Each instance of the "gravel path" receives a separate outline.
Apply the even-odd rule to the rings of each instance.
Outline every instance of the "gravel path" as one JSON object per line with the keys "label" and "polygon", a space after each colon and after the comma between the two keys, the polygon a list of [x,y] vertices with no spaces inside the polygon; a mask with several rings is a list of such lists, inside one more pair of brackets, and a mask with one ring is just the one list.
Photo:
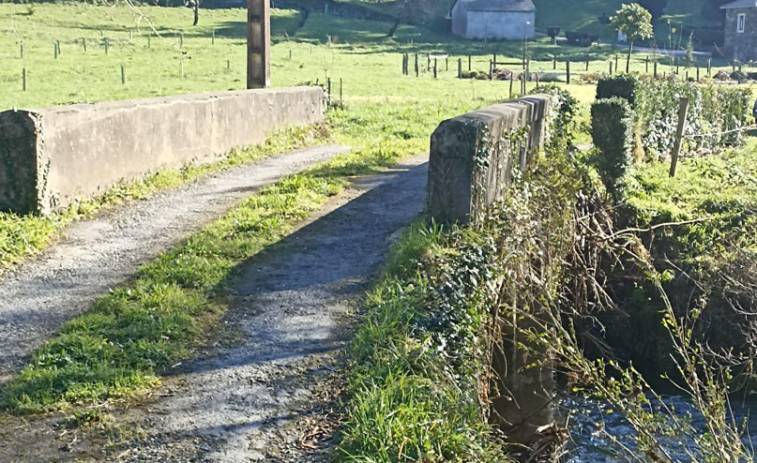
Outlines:
{"label": "gravel path", "polygon": [[147,437],[134,443],[112,461],[147,462],[200,461],[205,462],[292,461],[327,461],[327,451],[303,454],[302,448],[319,448],[318,444],[308,447],[308,439],[318,440],[319,430],[325,427],[322,405],[334,388],[332,381],[338,354],[349,339],[349,324],[372,277],[380,267],[388,249],[400,230],[423,210],[427,175],[426,156],[419,156],[396,168],[391,174],[374,177],[362,182],[315,219],[264,254],[246,263],[243,272],[229,290],[235,303],[228,322],[238,330],[242,340],[239,345],[219,350],[189,364],[173,383],[180,384],[165,397],[138,411],[132,411],[131,422],[147,432]]}
{"label": "gravel path", "polygon": [[66,231],[66,237],[38,258],[7,274],[0,282],[0,384],[23,363],[26,356],[59,328],[66,321],[86,309],[97,296],[122,283],[142,264],[227,211],[257,189],[350,149],[343,146],[321,146],[267,159],[212,176],[184,187],[159,194],[145,201],[134,202],[104,214],[93,220],[76,223]]}

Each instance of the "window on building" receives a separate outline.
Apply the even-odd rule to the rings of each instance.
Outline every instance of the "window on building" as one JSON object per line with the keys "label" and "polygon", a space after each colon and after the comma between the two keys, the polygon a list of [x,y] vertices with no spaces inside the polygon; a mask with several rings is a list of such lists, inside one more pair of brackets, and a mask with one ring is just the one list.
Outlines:
{"label": "window on building", "polygon": [[738,14],[737,21],[737,32],[742,34],[745,30],[745,14],[741,13],[743,14]]}

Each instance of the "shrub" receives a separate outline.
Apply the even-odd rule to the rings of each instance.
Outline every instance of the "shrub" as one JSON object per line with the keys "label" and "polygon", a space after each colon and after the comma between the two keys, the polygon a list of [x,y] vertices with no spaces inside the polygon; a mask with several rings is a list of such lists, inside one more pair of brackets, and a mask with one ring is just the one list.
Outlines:
{"label": "shrub", "polygon": [[632,145],[634,112],[627,100],[619,97],[615,97],[607,99],[600,99],[593,103],[591,108],[592,136],[593,142],[600,152],[596,159],[596,166],[605,185],[607,190],[616,201],[620,199],[624,192],[626,180],[632,165]]}
{"label": "shrub", "polygon": [[[662,157],[671,150],[678,121],[677,115],[681,96],[689,99],[689,107],[684,135],[685,140],[684,149],[697,150],[736,145],[743,141],[742,133],[736,130],[748,125],[751,94],[751,89],[744,87],[729,87],[714,85],[703,87],[690,83],[671,80],[652,80],[642,82],[636,93],[636,119],[641,131],[643,145],[647,151]],[[701,134],[714,134],[705,136]]]}
{"label": "shrub", "polygon": [[618,97],[625,99],[633,107],[635,107],[637,89],[640,83],[639,79],[635,75],[625,74],[616,76],[603,76],[598,82],[596,96],[596,100]]}

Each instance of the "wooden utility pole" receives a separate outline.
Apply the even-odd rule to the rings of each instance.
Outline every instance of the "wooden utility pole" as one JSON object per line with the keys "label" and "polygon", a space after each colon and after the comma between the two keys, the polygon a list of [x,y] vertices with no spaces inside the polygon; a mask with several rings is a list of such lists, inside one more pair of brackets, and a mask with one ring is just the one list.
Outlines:
{"label": "wooden utility pole", "polygon": [[678,114],[678,123],[676,132],[675,141],[672,153],[671,166],[669,174],[671,178],[675,177],[677,165],[682,143],[683,134],[685,127],[689,101],[686,97],[680,99],[680,104]]}
{"label": "wooden utility pole", "polygon": [[270,9],[269,0],[247,0],[247,89],[260,88],[265,88],[270,86]]}

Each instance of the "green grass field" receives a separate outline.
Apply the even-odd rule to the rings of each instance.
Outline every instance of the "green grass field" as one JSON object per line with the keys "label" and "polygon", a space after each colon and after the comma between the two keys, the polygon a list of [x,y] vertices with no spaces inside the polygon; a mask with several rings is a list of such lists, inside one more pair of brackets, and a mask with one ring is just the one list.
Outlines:
{"label": "green grass field", "polygon": [[[191,11],[181,8],[139,7],[153,22],[161,37],[154,35],[145,20],[126,7],[100,7],[79,3],[34,5],[0,4],[0,60],[5,64],[0,70],[0,109],[41,106],[243,88],[245,83],[245,15],[242,9],[203,10],[198,27],[191,27]],[[504,67],[516,69],[524,47],[523,42],[469,42],[416,27],[402,25],[393,38],[386,38],[391,23],[349,20],[314,13],[300,30],[301,16],[295,11],[273,10],[272,83],[275,87],[343,78],[345,100],[376,99],[384,98],[423,101],[465,96],[474,100],[509,97],[509,87],[501,82],[463,81],[456,79],[458,57],[465,57],[463,67],[467,70],[467,54],[473,55],[472,69],[487,72],[492,53],[511,63]],[[534,71],[553,72],[552,57],[577,61],[592,59],[590,73],[608,71],[608,61],[618,52],[607,47],[578,48],[552,45],[548,39],[539,39],[528,44]],[[420,54],[421,78],[401,76],[401,56],[404,52]],[[439,79],[432,81],[425,57],[427,53],[450,54],[449,62],[438,62]],[[572,73],[584,72],[584,64],[573,63]],[[22,91],[23,68],[27,70],[27,91]],[[644,71],[644,63],[636,61],[633,70]],[[60,55],[55,59],[55,45],[60,41]],[[557,74],[564,73],[564,63],[558,63]],[[126,83],[120,80],[123,65]],[[663,64],[659,72],[672,70]]]}

